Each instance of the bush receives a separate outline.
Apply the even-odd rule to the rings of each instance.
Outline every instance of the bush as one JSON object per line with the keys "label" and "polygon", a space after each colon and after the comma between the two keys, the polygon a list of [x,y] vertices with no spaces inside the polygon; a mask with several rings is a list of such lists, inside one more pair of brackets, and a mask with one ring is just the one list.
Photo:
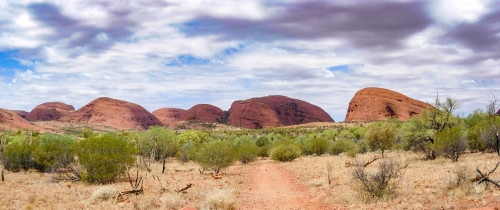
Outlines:
{"label": "bush", "polygon": [[333,142],[330,147],[330,154],[335,155],[339,155],[339,154],[347,151],[355,147],[356,147],[355,143],[350,140],[338,140],[334,142]]}
{"label": "bush", "polygon": [[196,158],[199,163],[205,168],[213,169],[217,175],[221,170],[230,166],[234,163],[235,159],[235,149],[233,145],[225,141],[218,140],[208,143],[206,143],[199,151]]}
{"label": "bush", "polygon": [[140,133],[137,141],[139,149],[139,153],[142,155],[152,157],[150,158],[156,161],[165,159],[167,157],[172,157],[176,155],[177,149],[176,135],[174,131],[163,129],[165,128],[155,126],[149,128],[149,130]]}
{"label": "bush", "polygon": [[301,151],[299,147],[293,144],[284,144],[274,147],[271,151],[271,158],[275,160],[282,161],[291,161],[301,156]]}
{"label": "bush", "polygon": [[71,150],[72,145],[75,141],[72,137],[65,135],[44,134],[40,136],[39,144],[32,154],[35,162],[40,165],[43,171],[52,170],[62,167],[66,166],[73,162],[73,154]]}
{"label": "bush", "polygon": [[395,195],[396,191],[395,191],[402,177],[403,170],[406,168],[406,165],[402,165],[398,162],[394,162],[391,158],[391,160],[384,160],[379,163],[378,170],[374,173],[369,173],[365,167],[359,166],[352,170],[351,173],[352,178],[358,183],[358,190],[362,198],[367,199],[374,199],[389,198]]}
{"label": "bush", "polygon": [[30,140],[29,136],[23,135],[17,135],[10,138],[8,144],[4,148],[4,152],[5,158],[3,163],[5,168],[6,169],[13,172],[17,172],[21,170],[27,170],[35,167],[39,168],[35,162],[32,157],[32,153],[37,147],[37,143],[36,139]]}
{"label": "bush", "polygon": [[465,153],[467,146],[467,142],[464,137],[461,126],[456,126],[451,128],[446,128],[442,131],[436,134],[436,140],[433,146],[435,150],[439,150],[444,156],[450,159],[455,162],[458,161],[458,158]]}
{"label": "bush", "polygon": [[252,143],[247,143],[240,145],[237,150],[237,159],[244,164],[246,164],[255,160],[259,152],[259,150],[260,148],[256,145]]}
{"label": "bush", "polygon": [[329,144],[329,143],[325,138],[319,137],[313,137],[310,141],[308,147],[309,147],[309,151],[314,154],[320,155],[324,153],[328,150]]}
{"label": "bush", "polygon": [[376,122],[371,125],[365,135],[365,140],[366,138],[368,145],[373,149],[371,150],[380,149],[382,153],[382,158],[384,155],[384,151],[391,148],[396,138],[397,133],[397,129],[395,125],[391,123],[387,122]]}
{"label": "bush", "polygon": [[176,158],[181,161],[184,162],[188,162],[196,159],[196,148],[192,141],[188,141],[180,148],[176,154]]}
{"label": "bush", "polygon": [[124,174],[126,167],[134,164],[137,151],[134,143],[122,137],[111,134],[105,134],[98,136],[92,136],[75,144],[74,145],[73,149],[78,157],[78,162],[87,170],[82,175],[82,179],[90,183],[107,183],[115,181],[118,176]]}

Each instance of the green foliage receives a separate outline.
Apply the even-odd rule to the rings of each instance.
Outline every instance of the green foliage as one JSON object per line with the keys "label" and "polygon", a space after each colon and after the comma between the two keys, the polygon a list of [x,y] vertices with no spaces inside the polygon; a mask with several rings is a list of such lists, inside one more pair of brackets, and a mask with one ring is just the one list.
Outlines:
{"label": "green foliage", "polygon": [[259,147],[267,146],[268,145],[270,141],[268,137],[269,136],[264,135],[262,137],[261,135],[258,139],[257,137],[256,144]]}
{"label": "green foliage", "polygon": [[436,134],[436,140],[432,146],[434,150],[438,150],[453,161],[456,162],[461,155],[465,153],[467,147],[467,143],[464,137],[461,126],[455,126],[451,128],[446,128],[442,131]]}
{"label": "green foliage", "polygon": [[176,154],[178,147],[177,148],[176,134],[174,131],[165,129],[159,126],[149,127],[149,130],[140,133],[137,139],[138,146],[140,155],[148,156],[157,161],[163,159],[167,157],[172,157]]}
{"label": "green foliage", "polygon": [[202,142],[202,138],[199,136],[197,131],[193,130],[189,130],[177,136],[177,140],[179,145],[183,145],[185,143],[190,140],[191,141],[194,143],[200,143]]}
{"label": "green foliage", "polygon": [[356,143],[356,144],[358,148],[358,153],[359,153],[363,154],[371,151],[369,146],[366,140],[364,139],[360,140]]}
{"label": "green foliage", "polygon": [[5,168],[6,169],[13,172],[17,172],[21,170],[27,170],[31,168],[39,168],[37,164],[33,160],[32,156],[32,152],[37,148],[37,139],[33,139],[26,135],[20,134],[8,137],[8,142],[6,146],[5,144],[4,151],[5,158],[3,163]]}
{"label": "green foliage", "polygon": [[436,131],[431,129],[427,129],[424,124],[426,122],[421,118],[415,117],[417,118],[412,118],[406,121],[403,125],[401,129],[401,137],[403,140],[403,147],[409,148],[416,152],[422,152],[429,159],[435,159],[435,151],[430,148],[430,147],[434,141]]}
{"label": "green foliage", "polygon": [[88,138],[93,135],[94,135],[94,132],[88,128],[84,128],[79,135],[80,137],[84,138]]}
{"label": "green foliage", "polygon": [[78,162],[87,170],[82,173],[82,179],[90,183],[107,183],[115,181],[118,176],[124,174],[127,166],[133,165],[136,159],[135,157],[137,150],[133,142],[111,133],[109,134],[95,135],[80,141],[73,146],[73,149],[78,157]]}
{"label": "green foliage", "polygon": [[309,149],[307,150],[311,152],[311,153],[319,155],[323,154],[328,151],[329,146],[329,142],[325,139],[326,138],[313,136],[313,137],[310,138],[308,147]]}
{"label": "green foliage", "polygon": [[221,170],[230,166],[234,163],[235,159],[235,147],[230,143],[226,141],[221,141],[216,141],[210,142],[204,144],[199,151],[196,158],[199,163],[205,168],[208,168],[213,170],[218,174]]}
{"label": "green foliage", "polygon": [[356,146],[356,145],[353,141],[349,140],[337,140],[331,144],[329,151],[330,154],[334,155],[338,155],[341,153],[346,152],[349,150],[353,150]]}
{"label": "green foliage", "polygon": [[272,159],[280,161],[291,161],[301,156],[301,151],[299,147],[297,145],[293,144],[283,144],[273,148],[270,153]]}
{"label": "green foliage", "polygon": [[191,141],[189,141],[182,145],[176,154],[176,158],[181,161],[184,162],[188,162],[196,159],[196,148],[193,142]]}
{"label": "green foliage", "polygon": [[371,125],[368,129],[365,135],[365,139],[366,139],[368,144],[372,150],[380,149],[382,152],[382,156],[384,156],[384,150],[390,149],[396,139],[397,133],[397,129],[395,125],[391,123],[385,122],[376,122]]}
{"label": "green foliage", "polygon": [[428,159],[436,159],[436,150],[431,147],[435,141],[436,133],[443,131],[446,128],[454,127],[460,123],[460,119],[452,114],[453,112],[458,106],[457,102],[449,97],[444,103],[440,102],[438,97],[436,97],[435,107],[429,107],[423,110],[419,117],[416,117],[406,121],[403,125],[401,131],[401,137],[404,141],[404,148],[409,147],[415,151],[424,153]]}
{"label": "green foliage", "polygon": [[249,142],[248,143],[240,144],[238,148],[237,147],[237,152],[236,156],[237,160],[238,160],[243,163],[246,164],[255,160],[259,152],[259,148],[260,149],[256,144]]}
{"label": "green foliage", "polygon": [[355,140],[355,135],[348,130],[344,130],[340,132],[337,139],[340,140],[348,140],[352,141]]}
{"label": "green foliage", "polygon": [[66,166],[73,162],[73,153],[71,150],[72,145],[76,142],[71,136],[64,135],[46,134],[42,134],[40,137],[38,146],[32,153],[35,162],[41,166],[41,170],[45,171],[50,170],[54,170],[58,168]]}
{"label": "green foliage", "polygon": [[336,129],[327,129],[325,130],[321,133],[321,135],[322,137],[328,139],[326,140],[334,141],[335,139],[339,134],[338,130]]}

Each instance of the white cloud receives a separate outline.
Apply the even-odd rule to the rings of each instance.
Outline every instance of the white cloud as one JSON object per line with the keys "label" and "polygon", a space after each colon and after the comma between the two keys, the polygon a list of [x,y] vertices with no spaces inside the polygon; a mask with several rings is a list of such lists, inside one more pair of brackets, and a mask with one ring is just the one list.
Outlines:
{"label": "white cloud", "polygon": [[490,2],[490,0],[436,0],[432,1],[431,8],[431,14],[440,22],[446,24],[454,24],[462,22],[473,22],[477,20],[481,15],[485,14],[488,10],[487,6]]}

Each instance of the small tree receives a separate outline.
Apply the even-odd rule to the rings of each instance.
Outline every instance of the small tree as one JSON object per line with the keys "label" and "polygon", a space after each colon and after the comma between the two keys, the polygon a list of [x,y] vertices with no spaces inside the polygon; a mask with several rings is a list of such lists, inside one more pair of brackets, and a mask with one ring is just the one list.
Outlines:
{"label": "small tree", "polygon": [[464,137],[462,129],[459,125],[451,128],[446,128],[442,131],[436,134],[436,140],[433,145],[434,149],[440,151],[446,157],[450,159],[455,162],[458,161],[458,158],[465,153],[467,146],[467,142]]}
{"label": "small tree", "polygon": [[436,101],[434,107],[427,107],[419,116],[406,121],[403,125],[401,131],[401,136],[407,146],[411,147],[415,152],[423,152],[428,159],[435,159],[437,151],[433,149],[432,145],[433,145],[435,141],[436,133],[443,131],[446,128],[451,128],[459,123],[459,119],[453,115],[453,111],[458,108],[458,104],[456,100],[449,98],[443,103],[440,102],[439,97],[436,97]]}
{"label": "small tree", "polygon": [[94,135],[73,145],[73,149],[78,157],[78,162],[87,170],[82,175],[82,179],[90,183],[106,183],[113,182],[120,175],[124,174],[127,167],[133,165],[136,159],[137,149],[133,142],[128,140],[123,137],[117,136],[113,134],[104,134],[99,136]]}
{"label": "small tree", "polygon": [[161,127],[157,126],[149,127],[149,130],[141,133],[140,134],[137,141],[139,149],[140,154],[143,155],[150,156],[150,158],[156,161],[162,160],[163,164],[162,174],[165,170],[166,158],[175,156],[178,149],[175,131],[167,130]]}
{"label": "small tree", "polygon": [[384,157],[384,151],[391,148],[396,138],[397,134],[397,129],[395,125],[391,123],[385,122],[376,122],[378,123],[373,123],[369,128],[365,135],[365,139],[367,139],[368,143],[368,144],[372,149],[373,150],[377,149],[381,149],[382,157]]}
{"label": "small tree", "polygon": [[215,171],[217,175],[221,170],[230,166],[234,163],[235,159],[235,147],[231,144],[225,141],[216,140],[212,142],[205,144],[199,151],[196,158],[199,163],[205,168],[209,168]]}

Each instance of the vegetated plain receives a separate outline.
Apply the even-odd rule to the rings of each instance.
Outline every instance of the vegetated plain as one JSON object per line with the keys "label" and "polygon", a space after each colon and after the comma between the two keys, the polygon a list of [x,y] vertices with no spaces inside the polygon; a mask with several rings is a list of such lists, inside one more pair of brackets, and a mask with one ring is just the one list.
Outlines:
{"label": "vegetated plain", "polygon": [[[476,167],[491,180],[500,180],[500,169],[488,174],[500,161],[496,151],[496,130],[500,123],[499,117],[490,112],[477,111],[465,117],[453,115],[454,101],[450,99],[427,109],[419,116],[404,122],[393,120],[373,122],[315,124],[295,127],[260,129],[242,129],[191,122],[178,129],[153,127],[145,131],[131,130],[111,132],[99,132],[88,129],[68,130],[67,134],[45,134],[29,131],[2,132],[2,164],[5,180],[0,183],[0,206],[5,209],[35,208],[76,209],[177,209],[188,207],[203,209],[247,209],[264,208],[268,209],[291,208],[308,209],[363,208],[396,209],[500,207],[500,189],[492,183],[479,183],[476,178]],[[288,189],[286,194],[279,189]]]}

